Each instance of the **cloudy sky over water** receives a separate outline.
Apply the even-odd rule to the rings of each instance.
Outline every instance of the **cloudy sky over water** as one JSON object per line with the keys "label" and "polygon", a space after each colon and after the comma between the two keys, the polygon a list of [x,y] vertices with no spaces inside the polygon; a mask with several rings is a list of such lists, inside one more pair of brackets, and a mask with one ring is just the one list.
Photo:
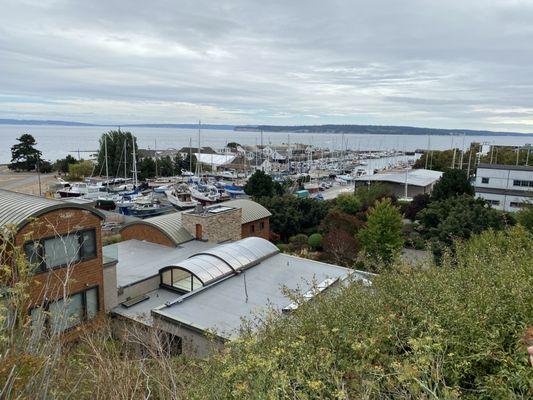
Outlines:
{"label": "cloudy sky over water", "polygon": [[87,1],[45,0],[0,0],[0,118],[53,119],[103,123],[193,123],[200,118],[207,123],[323,124],[336,123],[384,124],[533,132],[533,1],[503,0],[347,0],[343,1],[285,0],[239,1],[123,0]]}

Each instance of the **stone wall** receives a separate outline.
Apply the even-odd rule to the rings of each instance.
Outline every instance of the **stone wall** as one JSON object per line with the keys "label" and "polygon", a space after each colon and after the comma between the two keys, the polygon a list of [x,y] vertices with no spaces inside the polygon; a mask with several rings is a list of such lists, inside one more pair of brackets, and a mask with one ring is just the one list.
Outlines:
{"label": "stone wall", "polygon": [[[197,239],[217,243],[224,242],[230,240],[237,240],[241,239],[242,230],[241,226],[242,216],[242,210],[239,208],[234,208],[218,213],[210,213],[206,211],[199,213],[192,211],[182,213],[182,226]],[[196,226],[198,224],[201,226],[202,238],[196,238]]]}

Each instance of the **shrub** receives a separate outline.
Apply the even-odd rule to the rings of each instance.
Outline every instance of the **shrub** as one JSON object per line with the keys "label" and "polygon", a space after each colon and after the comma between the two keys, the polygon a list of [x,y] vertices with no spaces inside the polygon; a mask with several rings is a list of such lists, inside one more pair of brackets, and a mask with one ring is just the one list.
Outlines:
{"label": "shrub", "polygon": [[308,237],[308,246],[314,250],[321,248],[323,239],[322,235],[318,233],[315,233]]}
{"label": "shrub", "polygon": [[289,242],[292,248],[296,250],[299,250],[307,246],[308,240],[308,236],[304,234],[298,234],[289,238]]}

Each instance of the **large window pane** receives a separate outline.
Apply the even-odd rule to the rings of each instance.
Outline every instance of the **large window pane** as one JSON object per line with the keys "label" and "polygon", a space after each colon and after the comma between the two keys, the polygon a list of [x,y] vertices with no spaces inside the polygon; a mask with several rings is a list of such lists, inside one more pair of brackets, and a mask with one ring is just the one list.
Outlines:
{"label": "large window pane", "polygon": [[90,319],[94,318],[97,315],[98,311],[98,292],[97,288],[92,288],[94,289],[89,289],[86,293],[87,318]]}
{"label": "large window pane", "polygon": [[37,268],[42,269],[43,265],[42,252],[41,246],[39,242],[35,241],[36,242],[29,242],[24,245],[24,250],[27,258],[32,267],[36,267]]}
{"label": "large window pane", "polygon": [[82,254],[84,259],[90,259],[96,257],[96,239],[94,230],[89,230],[91,231],[86,231],[81,234],[81,243],[83,251]]}
{"label": "large window pane", "polygon": [[65,300],[61,300],[51,303],[49,308],[51,328],[53,333],[59,333],[67,329],[78,325],[83,319],[83,297],[81,293],[72,296]]}
{"label": "large window pane", "polygon": [[71,264],[79,260],[79,245],[77,236],[73,235],[45,240],[44,247],[46,264],[49,268]]}

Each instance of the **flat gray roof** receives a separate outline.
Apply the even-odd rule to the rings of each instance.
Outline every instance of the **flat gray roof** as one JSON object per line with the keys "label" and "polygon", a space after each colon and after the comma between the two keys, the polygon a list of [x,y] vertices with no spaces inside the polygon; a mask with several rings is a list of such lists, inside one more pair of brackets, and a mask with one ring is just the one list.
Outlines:
{"label": "flat gray roof", "polygon": [[400,184],[405,184],[406,180],[408,185],[425,187],[434,183],[441,177],[443,173],[439,171],[428,170],[424,169],[413,169],[409,170],[396,172],[387,172],[370,175],[365,175],[354,179],[361,182],[371,181],[375,181],[388,182]]}
{"label": "flat gray roof", "polygon": [[118,259],[117,268],[117,287],[125,287],[144,280],[159,274],[160,269],[185,259],[194,254],[210,249],[217,244],[194,240],[183,243],[174,248],[153,243],[133,239],[106,246],[104,248],[104,252],[110,256]]}
{"label": "flat gray roof", "polygon": [[509,170],[524,171],[533,172],[533,166],[517,165],[511,165],[495,164],[479,163],[477,167],[477,168],[490,169],[505,170]]}
{"label": "flat gray roof", "polygon": [[[283,287],[293,290],[299,290],[303,294],[310,290],[314,284],[318,284],[329,278],[346,278],[353,270],[337,266],[282,254],[277,254],[264,260],[259,264],[238,275],[234,275],[213,284],[181,297],[181,301],[168,306],[163,303],[160,307],[153,311],[154,315],[203,331],[214,331],[221,337],[229,339],[238,337],[243,318],[252,319],[259,314],[271,309],[280,310],[292,302],[283,292]],[[355,277],[364,278],[369,276],[355,271]],[[176,300],[180,297],[177,293]]]}

